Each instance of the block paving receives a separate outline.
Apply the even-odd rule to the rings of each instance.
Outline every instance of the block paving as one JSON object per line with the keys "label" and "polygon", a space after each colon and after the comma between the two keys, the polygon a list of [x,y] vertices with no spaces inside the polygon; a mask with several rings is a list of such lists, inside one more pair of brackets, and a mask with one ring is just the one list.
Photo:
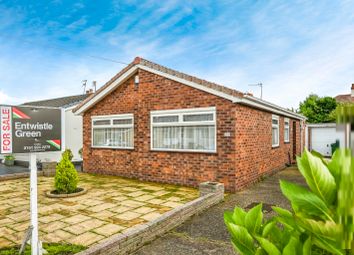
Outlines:
{"label": "block paving", "polygon": [[[166,212],[198,197],[198,190],[191,188],[173,185],[144,182],[112,176],[96,175],[81,173],[79,186],[88,188],[88,193],[77,197],[67,198],[49,198],[44,195],[45,191],[53,190],[54,177],[38,177],[38,194],[39,228],[40,238],[43,242],[70,243],[83,245],[88,247],[103,241],[112,236],[125,231],[132,226],[154,220]],[[20,244],[29,225],[30,218],[29,203],[29,179],[17,179],[0,182],[0,248]]]}

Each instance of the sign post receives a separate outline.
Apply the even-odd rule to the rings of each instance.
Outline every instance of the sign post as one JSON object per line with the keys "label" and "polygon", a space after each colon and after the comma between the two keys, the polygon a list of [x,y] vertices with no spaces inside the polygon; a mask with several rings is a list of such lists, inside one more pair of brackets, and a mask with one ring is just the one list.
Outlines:
{"label": "sign post", "polygon": [[31,224],[30,228],[31,232],[31,249],[32,255],[42,255],[42,246],[38,234],[38,204],[37,200],[38,196],[37,187],[37,161],[35,153],[51,151],[62,151],[62,146],[63,110],[56,108],[50,108],[26,106],[0,106],[0,139],[1,145],[0,150],[0,154],[23,153],[29,153],[30,171],[30,198]]}
{"label": "sign post", "polygon": [[31,242],[31,247],[32,255],[41,255],[42,251],[38,249],[39,247],[38,226],[38,214],[37,193],[37,169],[36,154],[32,153],[30,153],[30,200],[31,222],[32,229]]}

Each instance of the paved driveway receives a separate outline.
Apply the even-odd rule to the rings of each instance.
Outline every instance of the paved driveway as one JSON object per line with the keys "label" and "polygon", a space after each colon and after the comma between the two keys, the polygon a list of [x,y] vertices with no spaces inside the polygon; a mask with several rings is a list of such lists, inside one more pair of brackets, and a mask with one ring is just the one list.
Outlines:
{"label": "paved driveway", "polygon": [[[223,203],[217,205],[198,216],[196,216],[173,231],[145,246],[138,251],[135,255],[163,255],[167,254],[182,255],[188,254],[199,255],[211,254],[216,255],[227,255],[235,254],[229,241],[229,235],[224,225],[223,218],[223,212],[226,210],[232,210],[236,204],[244,208],[255,202],[260,202],[264,203],[264,209],[269,209],[269,205],[276,205],[289,208],[288,202],[282,195],[279,188],[279,179],[284,179],[300,183],[304,183],[303,179],[296,168],[289,168],[249,188],[235,194],[229,195]],[[264,214],[270,216],[268,212]]]}
{"label": "paved driveway", "polygon": [[[118,177],[86,174],[80,173],[80,186],[88,188],[88,194],[71,198],[47,198],[43,192],[53,189],[53,177],[38,177],[39,227],[40,239],[46,242],[65,242],[90,246],[103,241],[113,235],[127,230],[134,225],[148,222],[168,211],[198,197],[198,193],[196,189],[172,185],[143,182]],[[24,178],[0,182],[0,247],[8,246],[20,243],[29,224],[29,178]]]}

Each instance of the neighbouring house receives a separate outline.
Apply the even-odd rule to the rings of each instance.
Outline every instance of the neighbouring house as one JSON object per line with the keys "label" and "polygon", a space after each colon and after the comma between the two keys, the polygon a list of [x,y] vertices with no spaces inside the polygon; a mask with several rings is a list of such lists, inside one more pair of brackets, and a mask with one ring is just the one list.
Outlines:
{"label": "neighbouring house", "polygon": [[339,103],[354,103],[354,84],[352,84],[351,87],[351,93],[349,94],[345,94],[337,95],[335,98],[338,104]]}
{"label": "neighbouring house", "polygon": [[[27,102],[21,105],[28,106],[52,107],[56,107],[64,109],[65,115],[65,121],[64,140],[65,138],[64,144],[65,148],[71,149],[73,156],[73,161],[78,162],[82,161],[79,151],[82,147],[83,143],[82,136],[82,117],[74,114],[73,109],[78,106],[78,104],[91,95],[87,92],[86,94],[63,97],[39,101]],[[37,153],[37,159],[41,161],[59,161],[61,157],[61,152],[48,152],[44,153]],[[16,164],[28,166],[29,154],[14,154],[16,160]]]}
{"label": "neighbouring house", "polygon": [[204,181],[215,181],[224,183],[228,191],[238,190],[255,181],[264,175],[283,168],[289,163],[294,163],[296,155],[300,154],[304,146],[304,129],[305,117],[301,115],[250,95],[173,70],[138,57],[134,61],[122,70],[95,93],[85,100],[75,109],[75,113],[83,116],[83,133],[84,137],[83,162],[85,172],[117,175],[144,180],[195,186]]}

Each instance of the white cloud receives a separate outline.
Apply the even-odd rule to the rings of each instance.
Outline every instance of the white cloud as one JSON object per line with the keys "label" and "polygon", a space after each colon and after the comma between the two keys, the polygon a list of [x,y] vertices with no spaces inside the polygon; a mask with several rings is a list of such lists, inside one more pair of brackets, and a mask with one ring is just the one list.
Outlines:
{"label": "white cloud", "polygon": [[13,97],[5,93],[4,91],[0,90],[0,104],[13,105],[20,104],[27,100],[25,98],[21,98]]}

